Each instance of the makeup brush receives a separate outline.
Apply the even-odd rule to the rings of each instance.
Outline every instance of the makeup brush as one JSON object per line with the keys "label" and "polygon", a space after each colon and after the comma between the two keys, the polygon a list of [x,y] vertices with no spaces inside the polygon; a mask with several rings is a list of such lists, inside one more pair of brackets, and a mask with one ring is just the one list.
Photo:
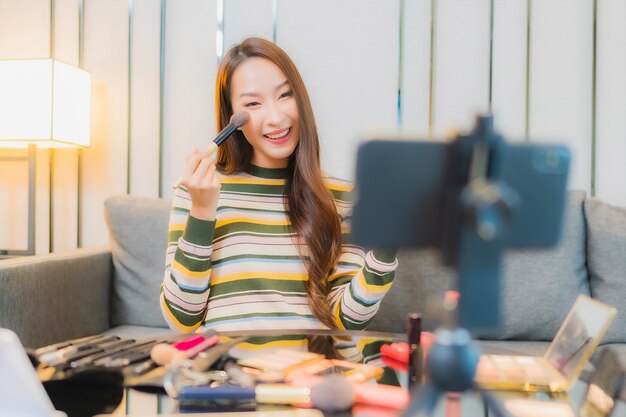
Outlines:
{"label": "makeup brush", "polygon": [[[248,112],[244,110],[241,110],[233,114],[227,126],[222,129],[214,140],[210,142],[207,151],[207,156],[212,155],[223,142],[227,139],[239,128],[245,125],[248,121],[250,116]],[[176,189],[180,185],[181,179],[180,177],[172,186],[173,189]]]}
{"label": "makeup brush", "polygon": [[311,387],[297,386],[285,384],[259,384],[253,387],[242,388],[244,387],[222,385],[217,387],[203,386],[181,386],[178,393],[178,399],[183,402],[194,401],[215,401],[219,400],[242,401],[255,401],[261,404],[284,404],[303,405],[308,407],[312,406],[326,412],[333,413],[350,409],[355,401],[352,385],[349,380],[339,375],[331,375],[322,379]]}
{"label": "makeup brush", "polygon": [[317,408],[330,412],[333,406],[340,407],[335,410],[348,408],[353,404],[359,404],[365,406],[372,406],[390,409],[403,410],[408,406],[410,396],[409,391],[401,387],[382,384],[353,382],[343,375],[339,374],[332,374],[323,377],[317,376],[305,376],[291,381],[297,387],[311,387],[311,404]]}
{"label": "makeup brush", "polygon": [[312,386],[310,396],[311,402],[314,407],[329,413],[337,413],[351,409],[355,401],[355,392],[352,383],[345,377],[339,374],[332,374],[322,378],[320,382]]}
{"label": "makeup brush", "polygon": [[409,391],[399,387],[378,384],[354,383],[344,376],[339,374],[332,374],[324,377],[309,379],[310,385],[266,384],[259,384],[254,387],[220,386],[216,387],[204,386],[183,386],[179,388],[178,397],[180,401],[253,400],[258,403],[271,404],[290,404],[305,407],[313,407],[328,413],[334,413],[348,410],[355,404],[383,407],[389,409],[403,410],[409,404]]}
{"label": "makeup brush", "polygon": [[189,344],[185,344],[185,341],[172,345],[165,343],[158,344],[152,347],[150,354],[152,360],[158,365],[166,365],[170,363],[194,358],[197,354],[210,348],[217,344],[219,341],[219,335],[214,335],[207,338],[200,335],[192,339],[199,340],[199,343]]}

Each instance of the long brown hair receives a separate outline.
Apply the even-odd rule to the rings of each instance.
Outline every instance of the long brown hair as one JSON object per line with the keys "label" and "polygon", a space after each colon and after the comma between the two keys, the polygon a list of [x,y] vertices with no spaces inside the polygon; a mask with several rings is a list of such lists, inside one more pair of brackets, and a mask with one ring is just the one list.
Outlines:
{"label": "long brown hair", "polygon": [[[294,94],[299,114],[299,143],[289,159],[284,194],[290,223],[297,236],[303,239],[308,250],[308,257],[301,252],[301,256],[305,262],[309,276],[306,286],[311,310],[317,319],[331,329],[337,327],[329,306],[328,297],[329,291],[328,276],[336,264],[341,248],[341,229],[337,212],[332,195],[324,183],[320,166],[319,147],[319,140],[311,103],[303,81],[294,63],[283,50],[271,42],[258,38],[249,38],[230,49],[221,62],[217,75],[216,92],[217,126],[219,130],[223,129],[228,123],[233,113],[231,98],[231,81],[233,73],[242,62],[253,57],[263,58],[275,64],[286,77]],[[241,131],[236,131],[234,137],[225,142],[219,149],[217,165],[222,172],[229,174],[249,167],[254,150]]]}

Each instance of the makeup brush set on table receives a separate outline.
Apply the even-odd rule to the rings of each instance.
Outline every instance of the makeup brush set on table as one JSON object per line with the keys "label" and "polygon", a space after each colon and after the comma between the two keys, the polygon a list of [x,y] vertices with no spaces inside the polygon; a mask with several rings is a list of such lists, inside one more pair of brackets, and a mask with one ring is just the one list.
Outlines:
{"label": "makeup brush set on table", "polygon": [[[109,391],[120,391],[112,397],[121,399],[123,389],[128,388],[159,394],[166,394],[175,401],[180,411],[201,407],[222,408],[238,408],[263,404],[294,406],[304,408],[315,408],[328,412],[348,410],[355,404],[391,410],[402,410],[408,405],[409,393],[406,388],[374,383],[384,375],[383,366],[330,359],[316,353],[285,349],[261,351],[237,360],[228,354],[232,347],[249,337],[221,337],[212,330],[204,333],[149,340],[126,339],[113,336],[94,336],[43,347],[31,353],[31,359],[37,364],[37,372],[47,390],[64,386],[72,380],[107,385]],[[397,369],[407,368],[401,357]]]}

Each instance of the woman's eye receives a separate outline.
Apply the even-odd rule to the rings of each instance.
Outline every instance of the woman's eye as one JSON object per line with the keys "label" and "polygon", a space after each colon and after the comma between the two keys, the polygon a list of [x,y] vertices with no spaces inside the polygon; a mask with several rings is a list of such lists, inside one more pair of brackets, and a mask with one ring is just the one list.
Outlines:
{"label": "woman's eye", "polygon": [[280,98],[289,97],[293,96],[293,92],[292,91],[288,91],[281,94]]}
{"label": "woman's eye", "polygon": [[255,102],[251,102],[246,104],[245,103],[244,107],[253,107],[258,105],[261,103]]}

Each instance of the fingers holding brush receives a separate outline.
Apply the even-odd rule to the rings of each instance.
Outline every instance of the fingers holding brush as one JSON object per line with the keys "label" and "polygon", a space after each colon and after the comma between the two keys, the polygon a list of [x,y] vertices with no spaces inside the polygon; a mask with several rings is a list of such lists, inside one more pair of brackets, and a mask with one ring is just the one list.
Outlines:
{"label": "fingers holding brush", "polygon": [[211,150],[212,149],[206,149],[201,151],[196,150],[188,157],[180,183],[184,186],[189,194],[192,203],[190,213],[194,217],[203,220],[214,220],[221,187],[220,179]]}
{"label": "fingers holding brush", "polygon": [[188,156],[182,176],[172,187],[176,189],[180,185],[184,186],[189,193],[192,203],[190,214],[194,217],[204,220],[214,220],[217,207],[217,203],[221,186],[215,164],[215,160],[212,156],[220,145],[234,133],[238,129],[247,123],[250,117],[246,111],[239,111],[232,116],[230,122],[206,148],[201,151],[196,149]]}
{"label": "fingers holding brush", "polygon": [[208,158],[212,158],[216,151],[219,146],[214,142],[210,142],[206,148],[202,150],[194,149],[190,155],[186,158],[186,162],[184,168],[183,173],[172,186],[173,189],[177,189],[180,185],[184,185],[183,180],[193,175],[199,164],[203,159]]}
{"label": "fingers holding brush", "polygon": [[[224,127],[213,141],[211,141],[205,150],[206,157],[212,155],[223,142],[230,137],[238,129],[245,125],[249,120],[250,116],[248,112],[242,110],[232,115],[229,123]],[[176,189],[182,182],[182,177],[172,185],[172,188]]]}

